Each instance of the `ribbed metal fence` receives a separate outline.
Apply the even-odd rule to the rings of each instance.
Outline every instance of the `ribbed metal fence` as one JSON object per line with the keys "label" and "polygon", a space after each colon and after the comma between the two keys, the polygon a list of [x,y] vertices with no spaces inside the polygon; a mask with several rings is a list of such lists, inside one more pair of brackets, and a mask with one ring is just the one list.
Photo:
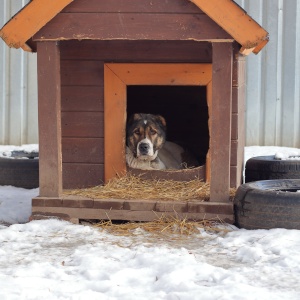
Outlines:
{"label": "ribbed metal fence", "polygon": [[272,145],[294,147],[300,147],[300,51],[300,1],[294,0],[237,0],[236,2],[244,8],[251,17],[252,17],[268,31],[270,35],[270,41],[258,56],[250,55],[247,60],[247,97],[246,120],[246,139],[247,145]]}
{"label": "ribbed metal fence", "polygon": [[[246,124],[246,145],[272,145],[296,147],[300,148],[300,30],[300,1],[294,0],[235,0],[241,7],[270,33],[270,41],[258,56],[251,54],[247,59],[247,91]],[[38,143],[37,106],[36,55],[27,53],[21,50],[10,49],[0,40],[0,144],[15,144]],[[27,0],[2,0],[0,4],[0,27],[24,5],[29,1]]]}
{"label": "ribbed metal fence", "polygon": [[[36,54],[27,53],[21,50],[9,49],[1,39],[0,44],[0,144],[7,144],[16,145],[32,143],[38,143],[37,106],[37,86],[36,63]],[[0,3],[0,25],[1,27],[17,12],[29,1],[27,0],[2,0]]]}

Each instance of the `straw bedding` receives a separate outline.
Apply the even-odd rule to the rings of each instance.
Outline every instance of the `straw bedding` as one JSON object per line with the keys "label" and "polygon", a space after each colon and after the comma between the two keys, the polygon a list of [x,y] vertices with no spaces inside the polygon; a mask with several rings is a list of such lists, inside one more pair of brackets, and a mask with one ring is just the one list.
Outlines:
{"label": "straw bedding", "polygon": [[[176,181],[172,180],[144,179],[138,176],[128,174],[124,176],[110,180],[107,184],[90,188],[65,191],[65,194],[82,196],[94,199],[129,199],[158,200],[187,201],[192,200],[209,201],[210,189],[209,184],[204,182],[199,179],[195,179],[190,181]],[[233,198],[237,189],[230,189],[230,197]]]}
{"label": "straw bedding", "polygon": [[225,233],[231,230],[229,226],[224,223],[221,219],[217,220],[213,220],[191,221],[177,217],[163,215],[151,222],[137,222],[115,223],[110,220],[102,220],[97,222],[90,220],[83,220],[82,223],[86,225],[91,225],[107,232],[115,235],[130,236],[135,235],[140,232],[137,230],[142,230],[147,233],[152,234],[158,235],[165,234],[170,237],[170,234],[189,235],[199,234],[200,230],[203,229],[207,232],[223,232]]}

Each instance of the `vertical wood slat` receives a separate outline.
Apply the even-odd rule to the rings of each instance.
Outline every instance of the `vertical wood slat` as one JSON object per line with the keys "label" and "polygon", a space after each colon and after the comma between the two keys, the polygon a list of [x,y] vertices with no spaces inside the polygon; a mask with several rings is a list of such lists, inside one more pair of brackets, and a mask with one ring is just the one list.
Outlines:
{"label": "vertical wood slat", "polygon": [[61,142],[61,91],[60,68],[60,50],[57,42],[37,42],[38,52],[38,81],[39,85],[38,94],[39,133],[39,164],[40,196],[56,197],[62,194],[62,165]]}
{"label": "vertical wood slat", "polygon": [[229,200],[230,172],[230,160],[231,126],[231,110],[232,88],[232,43],[213,43],[213,64],[212,87],[212,97],[210,122],[211,126],[210,139],[211,172],[210,193],[210,200],[216,202],[225,202]]}
{"label": "vertical wood slat", "polygon": [[104,91],[104,118],[105,122],[104,129],[104,166],[105,164],[104,177],[105,183],[107,183],[109,179],[113,178],[126,172],[125,149],[126,106],[127,102],[126,95],[126,84],[122,81],[112,71],[112,70],[105,65],[104,68],[104,80],[105,84]]}

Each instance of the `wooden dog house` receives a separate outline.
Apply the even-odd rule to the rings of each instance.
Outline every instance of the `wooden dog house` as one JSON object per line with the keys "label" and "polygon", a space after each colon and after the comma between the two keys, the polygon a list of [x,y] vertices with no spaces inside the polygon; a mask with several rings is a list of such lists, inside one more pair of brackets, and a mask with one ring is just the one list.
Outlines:
{"label": "wooden dog house", "polygon": [[[67,219],[106,219],[109,214],[110,219],[151,220],[161,213],[174,211],[174,202],[161,204],[159,200],[150,202],[113,199],[109,200],[80,198],[64,195],[63,190],[96,186],[126,170],[124,151],[125,126],[127,113],[145,109],[168,114],[175,132],[180,131],[190,144],[198,143],[205,160],[206,171],[203,179],[210,182],[210,201],[197,203],[176,203],[179,212],[188,218],[199,219],[218,216],[229,222],[233,222],[233,206],[229,199],[229,187],[236,187],[241,183],[244,145],[245,77],[245,56],[253,52],[258,53],[268,41],[268,33],[231,0],[151,0],[111,0],[107,1],[93,0],[35,0],[28,4],[1,29],[0,35],[8,46],[38,53],[38,88],[40,183],[40,195],[32,201],[32,218],[55,216]],[[157,100],[150,100],[149,93]]]}

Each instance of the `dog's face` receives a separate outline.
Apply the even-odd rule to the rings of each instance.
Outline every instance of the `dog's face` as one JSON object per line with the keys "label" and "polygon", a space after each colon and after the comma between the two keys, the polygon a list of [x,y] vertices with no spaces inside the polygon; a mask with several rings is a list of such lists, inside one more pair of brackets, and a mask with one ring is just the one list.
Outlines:
{"label": "dog's face", "polygon": [[137,159],[151,161],[155,159],[159,151],[163,146],[165,142],[166,134],[166,121],[162,116],[158,115],[146,114],[139,113],[132,115],[127,124],[127,145]]}

